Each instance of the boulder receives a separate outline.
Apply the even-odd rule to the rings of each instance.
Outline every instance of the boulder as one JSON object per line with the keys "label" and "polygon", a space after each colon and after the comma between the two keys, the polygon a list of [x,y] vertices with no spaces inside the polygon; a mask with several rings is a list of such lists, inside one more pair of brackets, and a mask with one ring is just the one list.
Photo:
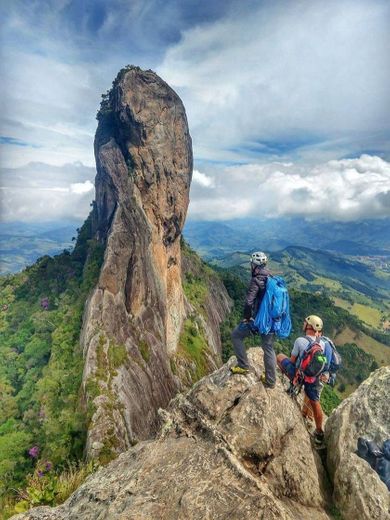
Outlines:
{"label": "boulder", "polygon": [[329,472],[334,484],[334,499],[345,520],[390,520],[390,494],[386,486],[367,462],[356,454],[358,437],[365,437],[382,445],[383,441],[390,438],[390,367],[382,367],[371,374],[369,378],[361,384],[355,392],[341,403],[328,419],[325,430],[328,449],[327,456]]}

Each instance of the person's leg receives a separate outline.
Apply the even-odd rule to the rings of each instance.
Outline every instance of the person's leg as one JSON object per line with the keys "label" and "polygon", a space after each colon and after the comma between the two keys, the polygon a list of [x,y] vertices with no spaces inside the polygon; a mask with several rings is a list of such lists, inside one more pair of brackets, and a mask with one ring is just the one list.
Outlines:
{"label": "person's leg", "polygon": [[237,365],[242,368],[248,369],[250,367],[244,343],[244,339],[249,336],[251,332],[248,326],[244,323],[240,323],[233,331],[231,335],[234,351],[237,358]]}
{"label": "person's leg", "polygon": [[304,395],[304,399],[302,407],[302,413],[303,417],[313,420],[313,411],[309,400],[306,394]]}
{"label": "person's leg", "polygon": [[[302,415],[307,418],[313,420],[314,418],[313,408],[312,408],[310,400],[305,393],[305,397],[303,403],[302,411]],[[319,377],[315,383],[315,397],[317,398],[314,400],[321,404],[321,393],[324,387],[323,383],[321,381]],[[323,417],[322,406],[321,408],[322,417]]]}
{"label": "person's leg", "polygon": [[282,362],[286,359],[288,359],[288,357],[284,354],[281,353],[276,356],[277,366],[281,369],[283,373],[284,371],[284,367],[283,369]]}
{"label": "person's leg", "polygon": [[305,390],[305,394],[309,401],[313,414],[316,427],[316,432],[314,433],[323,438],[323,413],[322,408],[320,402],[320,395],[321,389],[317,382],[312,383],[305,383],[304,386]]}
{"label": "person's leg", "polygon": [[313,412],[315,424],[316,424],[316,430],[318,433],[322,432],[323,434],[323,413],[321,405],[319,401],[314,401],[310,400],[310,404]]}
{"label": "person's leg", "polygon": [[274,338],[274,334],[261,334],[262,342],[262,348],[264,352],[265,379],[266,384],[273,387],[276,383],[276,355],[273,346]]}

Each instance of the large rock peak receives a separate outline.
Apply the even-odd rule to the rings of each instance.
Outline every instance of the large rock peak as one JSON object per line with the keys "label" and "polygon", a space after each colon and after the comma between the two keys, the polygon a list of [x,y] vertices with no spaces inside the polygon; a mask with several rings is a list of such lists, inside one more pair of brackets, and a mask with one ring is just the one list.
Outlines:
{"label": "large rock peak", "polygon": [[[108,96],[103,102],[98,116],[99,122],[95,140],[95,152],[97,168],[96,185],[96,217],[99,240],[108,241],[108,250],[120,257],[125,250],[131,253],[129,260],[118,273],[118,264],[113,257],[106,263],[100,284],[116,295],[124,286],[125,305],[128,313],[138,318],[143,317],[149,322],[148,313],[152,302],[163,323],[158,329],[164,331],[168,350],[174,350],[181,324],[180,316],[183,312],[183,299],[181,293],[180,260],[180,243],[179,239],[187,211],[192,170],[192,148],[184,106],[175,92],[152,71],[143,71],[137,67],[127,67],[119,73]],[[157,284],[143,283],[155,276]]]}
{"label": "large rock peak", "polygon": [[192,173],[192,148],[184,106],[175,92],[152,71],[143,71],[137,67],[126,67],[118,75],[109,94],[105,97],[98,115],[99,123],[95,140],[95,152],[98,174],[96,180],[96,197],[98,224],[101,235],[106,236],[117,204],[130,202],[129,195],[134,195],[144,211],[150,224],[155,226],[162,243],[167,247],[172,245],[178,237],[184,224],[189,198],[189,191]]}
{"label": "large rock peak", "polygon": [[86,360],[83,381],[91,418],[88,432],[87,449],[89,455],[107,457],[124,450],[136,440],[150,436],[157,427],[157,408],[165,405],[176,391],[178,383],[171,369],[169,356],[176,351],[187,308],[182,287],[180,238],[187,211],[192,170],[192,148],[184,107],[176,93],[152,71],[143,71],[137,67],[125,67],[118,75],[110,92],[104,96],[98,116],[99,123],[95,138],[96,176],[96,198],[92,218],[96,238],[105,244],[105,256],[97,287],[88,302],[84,318],[82,341]]}

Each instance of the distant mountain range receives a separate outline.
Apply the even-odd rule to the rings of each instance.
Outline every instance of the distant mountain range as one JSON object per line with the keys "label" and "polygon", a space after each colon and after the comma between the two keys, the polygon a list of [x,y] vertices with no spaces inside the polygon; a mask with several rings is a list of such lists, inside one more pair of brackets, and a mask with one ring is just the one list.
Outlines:
{"label": "distant mountain range", "polygon": [[[184,231],[185,238],[198,253],[206,260],[223,258],[235,251],[249,252],[259,248],[269,252],[280,251],[290,246],[299,246],[356,256],[381,256],[390,257],[390,219],[378,219],[355,222],[308,221],[298,218],[281,218],[279,219],[243,219],[220,222],[210,221],[187,221]],[[73,246],[72,237],[76,235],[76,230],[80,223],[76,221],[53,221],[38,223],[26,223],[22,222],[0,223],[0,274],[19,271],[43,255],[55,255]]]}
{"label": "distant mountain range", "polygon": [[206,221],[188,221],[185,226],[184,235],[189,242],[205,259],[220,258],[234,251],[252,251],[256,249],[268,251],[279,251],[291,245],[305,246],[314,249],[319,249],[357,256],[390,256],[390,218],[368,220],[352,222],[336,222],[320,220],[310,221],[299,218],[276,218],[274,219],[242,219],[222,222]]}
{"label": "distant mountain range", "polygon": [[76,229],[81,224],[76,221],[51,221],[40,223],[9,222],[0,223],[0,274],[14,273],[35,262],[37,258],[46,255],[53,256],[73,246],[72,237],[77,235]]}

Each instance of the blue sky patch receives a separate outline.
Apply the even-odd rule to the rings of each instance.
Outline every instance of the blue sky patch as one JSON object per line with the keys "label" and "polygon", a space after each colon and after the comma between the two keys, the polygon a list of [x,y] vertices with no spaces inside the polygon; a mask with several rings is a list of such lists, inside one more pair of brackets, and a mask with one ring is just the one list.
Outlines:
{"label": "blue sky patch", "polygon": [[17,138],[5,136],[0,136],[0,144],[12,145],[15,146],[24,147],[28,147],[39,148],[39,145],[38,145],[28,142],[22,140]]}

